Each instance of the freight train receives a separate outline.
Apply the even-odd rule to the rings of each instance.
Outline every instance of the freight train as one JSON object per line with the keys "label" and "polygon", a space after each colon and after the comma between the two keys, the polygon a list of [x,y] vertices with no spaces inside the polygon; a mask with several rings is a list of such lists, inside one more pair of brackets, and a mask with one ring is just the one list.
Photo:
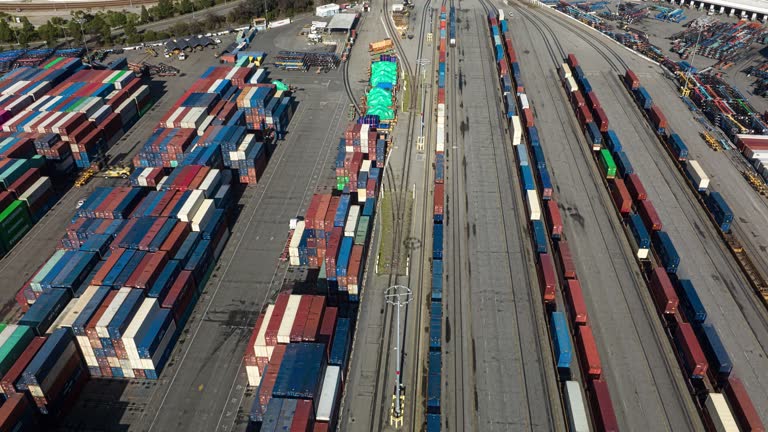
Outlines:
{"label": "freight train", "polygon": [[[519,65],[507,22],[491,13],[489,17],[490,37],[493,43],[505,115],[516,157],[527,208],[534,249],[537,255],[537,270],[541,292],[541,299],[549,313],[550,333],[558,375],[563,381],[563,392],[569,423],[577,430],[584,430],[588,423],[585,407],[589,406],[595,426],[602,430],[619,430],[606,382],[602,378],[601,360],[592,333],[582,290],[564,231],[558,204],[554,196],[547,163],[529,99],[525,92]],[[572,367],[580,367],[589,403],[585,405],[580,384],[569,380]],[[564,312],[557,311],[556,292],[560,288],[565,299]],[[607,120],[595,97],[591,103],[600,111],[601,126],[607,127]],[[597,145],[603,140],[597,125],[592,128]],[[574,350],[576,351],[577,365],[572,364]],[[568,77],[575,87],[576,81],[568,72]],[[606,167],[615,176],[616,167]],[[558,287],[556,278],[560,278],[562,286]],[[587,109],[585,116],[592,117]],[[574,334],[572,347],[570,336]],[[573,328],[567,330],[569,323]]]}
{"label": "freight train", "polygon": [[[585,135],[595,151],[599,151],[597,160],[608,183],[619,215],[625,223],[637,257],[647,270],[648,283],[652,299],[666,327],[691,391],[701,411],[706,425],[712,427],[736,421],[747,430],[762,430],[762,424],[738,379],[733,376],[730,356],[724,348],[716,329],[706,322],[707,314],[691,281],[676,278],[681,259],[667,233],[662,230],[663,225],[639,177],[633,170],[616,133],[606,127],[599,139],[591,128],[580,101],[589,99],[592,118],[601,116],[599,100],[581,71],[576,56],[569,54],[560,68],[561,83],[574,103],[574,110],[585,129]],[[720,230],[727,233],[733,218],[733,213],[718,192],[708,190],[709,178],[698,163],[690,159],[687,147],[681,138],[671,130],[661,109],[655,105],[634,72],[627,70],[623,80],[675,162],[697,192]],[[611,172],[611,160],[618,161],[618,172]],[[724,404],[723,394],[729,403]]]}

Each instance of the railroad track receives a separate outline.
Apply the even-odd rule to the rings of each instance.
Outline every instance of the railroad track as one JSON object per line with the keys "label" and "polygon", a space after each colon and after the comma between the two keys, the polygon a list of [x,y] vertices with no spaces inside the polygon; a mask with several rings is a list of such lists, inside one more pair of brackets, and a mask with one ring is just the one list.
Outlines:
{"label": "railroad track", "polygon": [[[353,48],[354,50],[354,44],[350,49],[350,51],[347,59],[344,63],[342,67],[343,77],[343,82],[347,96],[351,104],[354,109],[355,116],[362,116],[365,114],[361,111],[359,102],[356,98],[352,89],[352,85],[349,76],[350,58]],[[359,24],[358,23],[358,28],[361,28],[365,21],[365,16],[362,17]]]}
{"label": "railroad track", "polygon": [[[414,148],[413,141],[416,116],[414,112],[415,100],[413,96],[420,88],[414,86],[411,92],[412,98],[408,101],[407,130],[406,138],[402,145],[404,155],[400,175],[396,177],[393,164],[388,161],[385,165],[384,189],[393,195],[393,248],[390,258],[392,268],[388,277],[387,286],[397,285],[408,277],[399,273],[399,258],[406,239],[402,230],[405,215],[407,198],[407,187],[410,182],[411,168]],[[378,372],[373,389],[374,397],[369,424],[365,430],[380,431],[384,429],[391,405],[392,392],[388,390],[387,383],[393,376],[390,370],[392,360],[388,342],[392,340],[394,308],[386,305],[384,311],[384,322],[378,356]],[[398,57],[398,61],[412,82],[415,74],[399,40],[399,36],[389,16],[389,0],[384,0],[382,8],[385,26],[392,38]],[[408,317],[412,306],[416,307],[416,319],[420,324],[422,313],[421,300],[421,289],[423,277],[423,265],[419,264],[419,283],[412,288],[414,301],[406,307],[404,323],[408,323]],[[422,17],[418,35],[417,57],[421,57],[423,50],[425,29],[430,9],[431,0],[427,0],[422,9]],[[422,260],[429,236],[427,229],[421,229],[421,237],[417,240]],[[413,397],[406,399],[407,407],[414,407],[409,410],[411,421],[415,421],[413,414],[417,400],[415,393]],[[417,388],[418,367],[413,367],[411,384],[413,389]],[[406,325],[401,343],[404,349],[399,354],[403,360],[403,353],[407,348],[406,342],[408,333]],[[421,329],[417,326],[415,333],[416,347],[421,345]],[[428,208],[428,193],[423,193],[421,204],[424,208]],[[421,70],[422,65],[417,65],[416,73]]]}
{"label": "railroad track", "polygon": [[[503,171],[499,171],[499,164],[495,165],[498,179],[509,178],[508,185],[517,210],[512,214],[502,206],[502,215],[503,221],[501,225],[508,251],[519,250],[529,261],[522,266],[513,262],[511,253],[509,257],[508,266],[510,274],[515,274],[518,267],[522,267],[525,278],[528,282],[525,287],[529,291],[523,295],[531,298],[519,298],[520,293],[514,292],[515,303],[520,302],[526,303],[530,309],[531,326],[535,329],[535,349],[529,352],[518,325],[517,338],[525,364],[541,364],[537,371],[544,395],[545,410],[549,413],[544,419],[536,417],[532,411],[529,400],[526,424],[531,428],[534,421],[545,421],[546,430],[556,430],[558,426],[553,419],[556,412],[561,412],[563,408],[554,408],[551,385],[556,386],[555,377],[549,372],[554,362],[545,360],[545,352],[551,352],[551,348],[542,346],[542,341],[549,341],[549,336],[546,330],[546,324],[542,327],[538,322],[546,320],[545,311],[540,306],[541,302],[537,300],[541,296],[536,272],[531,270],[533,263],[531,259],[531,239],[528,227],[524,201],[521,191],[514,182],[518,174],[513,166],[514,155],[510,155],[510,146],[505,138],[499,143],[493,139],[495,158],[503,158]],[[504,122],[502,114],[500,94],[502,94],[497,79],[485,80],[486,92],[495,102],[494,106],[488,103],[488,112],[489,118],[497,117],[497,137],[507,137],[508,130],[502,126]],[[490,42],[487,21],[488,15],[496,10],[489,0],[479,0],[480,4],[485,12],[485,16],[477,22],[477,27],[486,31],[482,42],[490,58],[494,58],[494,52]],[[508,229],[512,225],[518,232],[517,244],[513,245]],[[520,322],[522,317],[515,306],[515,321]],[[488,75],[489,62],[483,61],[482,66]],[[523,381],[528,383],[528,374],[522,373]],[[499,181],[499,195],[502,195],[501,185]],[[490,76],[495,76],[496,72],[492,69]],[[536,359],[528,358],[532,354]]]}

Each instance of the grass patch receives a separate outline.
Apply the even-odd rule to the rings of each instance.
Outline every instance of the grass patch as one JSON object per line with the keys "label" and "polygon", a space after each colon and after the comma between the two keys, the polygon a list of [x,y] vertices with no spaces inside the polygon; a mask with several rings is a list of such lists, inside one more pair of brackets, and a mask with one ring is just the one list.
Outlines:
{"label": "grass patch", "polygon": [[[407,259],[410,251],[407,245],[410,234],[413,205],[414,200],[410,193],[406,193],[405,206],[405,210],[402,221],[396,222],[394,219],[394,197],[392,192],[388,191],[382,192],[380,216],[382,227],[378,253],[377,266],[376,270],[377,274],[389,274],[393,272],[400,275],[405,275],[407,271]],[[395,241],[399,241],[401,246],[398,255],[393,263],[393,256]],[[395,240],[395,223],[401,223],[400,240]]]}
{"label": "grass patch", "polygon": [[408,75],[405,75],[403,82],[403,88],[404,88],[401,106],[403,112],[409,112],[410,108],[410,101],[413,93],[412,86],[413,84],[410,79]]}

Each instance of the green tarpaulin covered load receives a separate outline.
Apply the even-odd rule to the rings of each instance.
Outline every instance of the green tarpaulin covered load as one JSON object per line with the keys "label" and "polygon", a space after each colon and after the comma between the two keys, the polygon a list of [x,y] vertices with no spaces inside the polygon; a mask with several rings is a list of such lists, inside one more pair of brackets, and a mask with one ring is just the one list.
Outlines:
{"label": "green tarpaulin covered load", "polygon": [[276,90],[281,91],[287,91],[289,90],[289,86],[278,80],[276,80],[272,82],[276,87]]}
{"label": "green tarpaulin covered load", "polygon": [[378,87],[385,89],[391,89],[395,87],[397,83],[397,62],[380,61],[372,63],[371,68],[371,73],[370,84],[373,88]]}
{"label": "green tarpaulin covered load", "polygon": [[372,88],[367,95],[367,115],[375,115],[379,116],[380,120],[392,120],[394,117],[394,111],[392,107],[393,100],[391,91],[380,88]]}

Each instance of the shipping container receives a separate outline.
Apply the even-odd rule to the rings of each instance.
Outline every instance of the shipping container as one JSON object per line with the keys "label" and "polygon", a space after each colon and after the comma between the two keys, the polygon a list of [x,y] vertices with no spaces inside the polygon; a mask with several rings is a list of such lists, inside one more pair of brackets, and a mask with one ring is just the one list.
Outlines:
{"label": "shipping container", "polygon": [[739,427],[744,431],[761,432],[765,432],[765,427],[741,380],[735,376],[730,376],[724,388],[724,391]]}
{"label": "shipping container", "polygon": [[607,384],[606,382],[598,379],[592,379],[590,382],[590,388],[592,407],[593,420],[598,431],[605,432],[618,432],[619,429]]}
{"label": "shipping container", "polygon": [[556,294],[557,284],[554,267],[554,263],[550,255],[546,253],[540,253],[538,258],[539,268],[539,281],[543,299],[545,303],[554,303]]}
{"label": "shipping container", "polygon": [[644,200],[636,201],[636,208],[638,213],[641,217],[648,231],[653,232],[661,230],[663,226],[659,217],[651,200]]}
{"label": "shipping container", "polygon": [[669,235],[665,232],[660,230],[652,232],[652,243],[656,254],[660,262],[667,272],[673,274],[677,272],[680,262],[680,258]]}
{"label": "shipping container", "polygon": [[720,337],[715,327],[710,324],[701,324],[698,328],[698,333],[701,349],[706,357],[710,368],[710,373],[715,377],[718,382],[725,382],[731,374],[733,367],[729,354],[723,345]]}
{"label": "shipping container", "polygon": [[556,240],[561,238],[563,229],[562,219],[560,213],[557,202],[554,200],[548,200],[546,203],[547,219],[552,239]]}
{"label": "shipping container", "polygon": [[710,180],[700,165],[697,161],[692,159],[688,160],[685,166],[685,171],[687,175],[693,184],[694,187],[700,192],[706,191],[709,185]]}
{"label": "shipping container", "polygon": [[609,150],[605,149],[601,149],[599,153],[599,163],[602,172],[605,178],[609,179],[613,179],[616,175],[616,165],[612,156],[611,155]]}
{"label": "shipping container", "polygon": [[579,352],[579,359],[581,363],[582,373],[592,379],[599,379],[602,372],[601,362],[592,331],[588,325],[578,326],[575,339],[577,348]]}
{"label": "shipping container", "polygon": [[584,325],[588,325],[588,314],[582,291],[581,285],[578,279],[567,279],[565,285],[565,295],[571,318],[572,323],[574,327]]}
{"label": "shipping container", "polygon": [[566,240],[562,239],[555,244],[558,250],[558,256],[560,261],[560,265],[562,272],[563,278],[568,279],[576,279],[576,270],[575,265],[573,261],[570,249]]}
{"label": "shipping container", "polygon": [[572,354],[570,338],[570,334],[565,315],[561,312],[554,311],[550,315],[550,327],[554,350],[555,360],[560,377],[566,379],[570,377],[570,367],[572,359]]}
{"label": "shipping container", "polygon": [[645,227],[641,217],[635,213],[631,213],[627,219],[627,223],[633,238],[636,248],[636,257],[640,259],[646,259],[648,258],[651,239]]}
{"label": "shipping container", "polygon": [[647,199],[647,194],[640,178],[637,174],[634,173],[627,176],[624,180],[628,190],[634,202],[642,201]]}
{"label": "shipping container", "polygon": [[723,395],[719,393],[708,393],[705,403],[705,409],[707,422],[712,429],[717,432],[738,432],[739,428],[735,419],[729,408]]}
{"label": "shipping container", "polygon": [[679,322],[674,331],[674,338],[676,347],[684,366],[685,376],[690,379],[703,379],[706,374],[708,367],[707,361],[692,328],[690,324],[683,322]]}
{"label": "shipping container", "polygon": [[672,317],[676,312],[679,301],[665,269],[661,267],[656,267],[651,272],[649,279],[650,281],[649,286],[651,290],[651,295],[656,305],[657,309],[660,314]]}
{"label": "shipping container", "polygon": [[620,214],[626,215],[632,210],[632,200],[628,190],[624,182],[621,178],[616,177],[610,184],[611,194],[614,202]]}
{"label": "shipping container", "polygon": [[565,386],[565,398],[569,429],[572,432],[589,432],[590,428],[584,402],[584,396],[580,384],[576,381],[566,381]]}
{"label": "shipping container", "polygon": [[696,290],[691,281],[686,279],[678,279],[676,285],[679,302],[679,306],[684,316],[693,324],[701,324],[706,320],[707,314],[706,310],[700,299]]}

